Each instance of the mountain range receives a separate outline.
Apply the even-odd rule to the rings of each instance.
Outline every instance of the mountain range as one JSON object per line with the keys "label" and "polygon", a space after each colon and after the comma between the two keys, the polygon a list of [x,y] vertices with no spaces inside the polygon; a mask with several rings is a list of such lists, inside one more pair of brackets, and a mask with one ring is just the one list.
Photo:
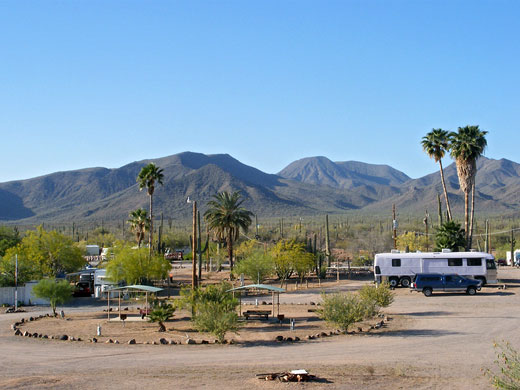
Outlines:
{"label": "mountain range", "polygon": [[[148,205],[147,191],[139,191],[136,178],[141,168],[152,161],[164,170],[164,185],[157,187],[154,196],[155,211],[171,218],[189,218],[192,209],[186,202],[187,197],[197,200],[202,210],[214,194],[221,191],[240,191],[244,198],[244,207],[263,217],[341,213],[353,210],[373,214],[388,213],[394,203],[404,213],[424,213],[424,209],[437,210],[437,194],[443,192],[438,171],[418,179],[412,179],[402,172],[387,165],[378,165],[352,161],[334,162],[325,157],[310,157],[295,161],[276,174],[268,174],[246,165],[226,154],[207,155],[190,152],[186,152],[157,159],[134,162],[116,169],[94,168],[60,172],[25,180],[0,183],[0,220],[21,222],[26,224],[48,221],[85,220],[113,220],[126,218],[131,210]],[[483,157],[478,160],[476,203],[478,209],[493,214],[518,212],[520,204],[520,164],[504,159],[496,160]],[[455,164],[445,167],[446,181],[452,206],[456,212],[462,212],[463,196],[459,188]]]}

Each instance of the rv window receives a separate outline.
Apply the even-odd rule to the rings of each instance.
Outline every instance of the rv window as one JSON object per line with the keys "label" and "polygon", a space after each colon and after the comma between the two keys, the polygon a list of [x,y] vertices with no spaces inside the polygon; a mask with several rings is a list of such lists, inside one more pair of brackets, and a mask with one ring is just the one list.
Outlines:
{"label": "rv window", "polygon": [[481,266],[482,264],[482,259],[478,258],[474,258],[472,259],[467,259],[467,266]]}
{"label": "rv window", "polygon": [[375,274],[381,274],[381,271],[379,266],[376,266],[375,269]]}
{"label": "rv window", "polygon": [[462,259],[452,258],[454,259],[448,259],[448,266],[462,266]]}
{"label": "rv window", "polygon": [[495,260],[490,259],[487,259],[486,262],[486,267],[488,270],[491,269],[496,269],[496,265],[494,261]]}
{"label": "rv window", "polygon": [[401,259],[392,259],[392,267],[400,267],[401,265]]}

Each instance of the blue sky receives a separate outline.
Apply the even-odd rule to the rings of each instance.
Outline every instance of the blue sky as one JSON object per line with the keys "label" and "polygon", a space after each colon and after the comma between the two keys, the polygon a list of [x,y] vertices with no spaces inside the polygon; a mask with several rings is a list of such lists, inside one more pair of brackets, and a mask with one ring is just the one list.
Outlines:
{"label": "blue sky", "polygon": [[487,157],[520,161],[516,152],[518,148],[520,70],[520,1],[345,1],[93,1],[0,1],[0,133],[2,137],[0,181],[21,179],[59,171],[95,166],[118,167],[136,160],[160,157],[189,150],[204,153],[228,153],[244,163],[274,174],[298,158],[323,155],[335,161],[353,160],[390,165],[415,178],[436,171],[436,165],[421,151],[420,138],[434,126],[454,131],[459,125],[476,124],[489,131]]}

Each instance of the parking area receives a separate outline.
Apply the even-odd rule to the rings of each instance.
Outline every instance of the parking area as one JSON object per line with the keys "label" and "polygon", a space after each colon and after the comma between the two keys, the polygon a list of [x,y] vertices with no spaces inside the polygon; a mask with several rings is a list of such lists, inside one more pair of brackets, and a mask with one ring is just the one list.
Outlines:
{"label": "parking area", "polygon": [[[403,289],[395,289],[396,300],[388,310],[393,322],[384,333],[326,338],[316,341],[290,345],[222,346],[164,346],[92,345],[29,339],[12,336],[9,326],[19,314],[0,314],[0,342],[3,352],[0,357],[0,388],[73,388],[78,389],[153,386],[158,389],[174,386],[197,388],[217,388],[224,384],[229,389],[241,389],[246,385],[252,388],[277,388],[283,384],[261,382],[254,378],[256,373],[281,371],[301,368],[328,379],[327,383],[312,384],[313,388],[341,389],[368,388],[379,389],[412,387],[416,388],[489,389],[489,381],[482,375],[481,368],[492,367],[495,356],[493,341],[507,340],[520,349],[519,269],[504,267],[499,270],[499,279],[508,286],[505,290],[494,287],[485,287],[474,296],[458,293],[439,293],[429,297]],[[284,294],[281,299],[293,302],[319,302],[320,289]],[[342,281],[337,290],[354,290],[366,282]],[[81,306],[67,310],[82,310]]]}

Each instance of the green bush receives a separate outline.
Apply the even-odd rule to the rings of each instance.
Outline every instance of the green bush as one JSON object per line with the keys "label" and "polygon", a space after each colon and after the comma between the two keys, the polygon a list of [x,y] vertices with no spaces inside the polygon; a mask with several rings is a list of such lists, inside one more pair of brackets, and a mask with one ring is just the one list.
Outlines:
{"label": "green bush", "polygon": [[383,283],[378,285],[364,285],[359,291],[359,295],[362,300],[368,307],[372,309],[372,315],[376,315],[380,308],[388,307],[394,300],[394,294],[390,288],[389,283]]}
{"label": "green bush", "polygon": [[496,363],[498,367],[498,371],[487,370],[486,373],[490,378],[494,387],[501,390],[516,390],[520,389],[520,356],[517,350],[512,347],[507,341],[502,343],[495,343],[494,347],[496,351],[497,357]]}
{"label": "green bush", "polygon": [[340,293],[328,294],[322,293],[322,303],[321,307],[317,312],[320,317],[325,321],[339,328],[344,331],[347,331],[349,326],[366,318],[368,309],[366,303],[357,295],[350,293]]}
{"label": "green bush", "polygon": [[216,303],[208,301],[203,301],[197,307],[197,313],[193,320],[195,326],[198,331],[212,333],[221,343],[224,341],[226,333],[230,331],[236,332],[238,329],[238,314],[234,311],[229,311],[229,307],[225,304],[221,302],[220,303]]}
{"label": "green bush", "polygon": [[74,288],[68,281],[62,280],[58,282],[54,279],[41,279],[39,283],[34,286],[33,291],[35,297],[49,300],[51,307],[53,311],[53,315],[56,316],[56,305],[64,303],[71,299]]}
{"label": "green bush", "polygon": [[153,309],[149,316],[149,322],[157,322],[159,325],[159,332],[163,332],[167,330],[164,324],[165,322],[172,317],[175,311],[175,307],[170,304],[164,303],[165,304],[156,305]]}
{"label": "green bush", "polygon": [[218,285],[210,285],[203,289],[201,288],[193,290],[189,289],[185,289],[181,290],[181,298],[176,302],[178,306],[184,308],[186,307],[191,308],[192,316],[192,320],[197,330],[203,332],[208,332],[214,334],[221,343],[224,339],[225,335],[228,331],[236,331],[238,328],[238,317],[236,310],[239,303],[238,301],[229,290],[232,288],[232,284],[224,282]]}

